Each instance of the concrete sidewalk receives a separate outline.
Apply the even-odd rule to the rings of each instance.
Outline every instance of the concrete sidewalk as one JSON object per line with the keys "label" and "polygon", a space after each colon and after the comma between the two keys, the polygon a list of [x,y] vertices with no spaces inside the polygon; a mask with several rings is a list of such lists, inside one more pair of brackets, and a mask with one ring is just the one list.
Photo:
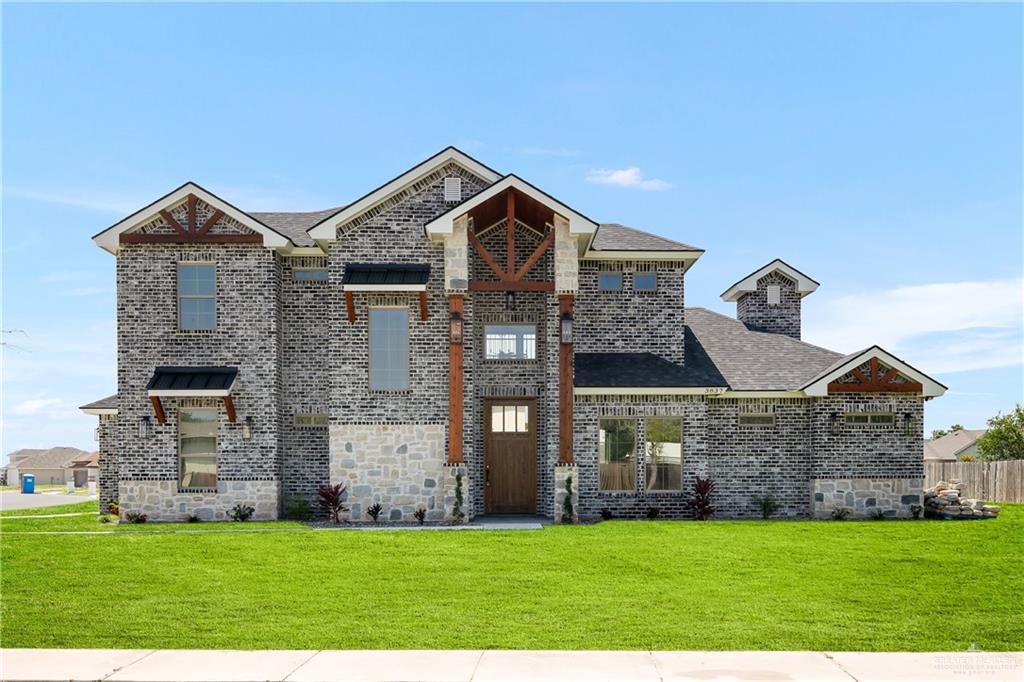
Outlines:
{"label": "concrete sidewalk", "polygon": [[524,680],[578,681],[652,681],[671,680],[701,682],[747,680],[761,682],[796,680],[859,682],[925,680],[929,682],[991,680],[1020,682],[1024,677],[1024,654],[977,652],[941,653],[716,652],[580,651],[504,651],[500,650],[424,651],[282,651],[2,649],[0,655],[3,681],[114,680],[121,682],[244,682],[267,681],[315,682],[353,681],[508,682]]}

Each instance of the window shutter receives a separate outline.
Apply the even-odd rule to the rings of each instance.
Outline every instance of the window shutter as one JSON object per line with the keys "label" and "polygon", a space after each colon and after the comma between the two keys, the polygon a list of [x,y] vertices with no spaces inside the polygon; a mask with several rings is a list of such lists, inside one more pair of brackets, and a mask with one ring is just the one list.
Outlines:
{"label": "window shutter", "polygon": [[455,177],[446,177],[444,183],[444,201],[452,203],[461,201],[461,178]]}

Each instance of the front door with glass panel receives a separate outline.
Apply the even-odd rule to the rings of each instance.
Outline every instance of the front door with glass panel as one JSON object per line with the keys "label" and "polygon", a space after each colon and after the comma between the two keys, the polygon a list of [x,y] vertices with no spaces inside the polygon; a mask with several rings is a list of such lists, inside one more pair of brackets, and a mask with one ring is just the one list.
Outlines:
{"label": "front door with glass panel", "polygon": [[485,512],[490,513],[536,513],[536,484],[536,429],[535,400],[501,400],[493,399],[484,401],[484,429],[485,437],[484,458]]}

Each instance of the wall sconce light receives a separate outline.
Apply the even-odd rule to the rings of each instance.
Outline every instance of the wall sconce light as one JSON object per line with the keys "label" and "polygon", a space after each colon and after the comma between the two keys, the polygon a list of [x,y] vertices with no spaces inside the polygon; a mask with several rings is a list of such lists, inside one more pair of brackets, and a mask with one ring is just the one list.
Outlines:
{"label": "wall sconce light", "polygon": [[453,344],[462,344],[463,342],[464,321],[460,312],[452,312],[450,316],[450,342]]}
{"label": "wall sconce light", "polygon": [[913,435],[915,431],[916,420],[913,414],[909,412],[905,412],[903,415],[904,433],[909,436]]}
{"label": "wall sconce light", "polygon": [[98,426],[94,431],[94,441],[99,441],[100,439],[100,429]]}
{"label": "wall sconce light", "polygon": [[840,416],[838,412],[832,412],[830,415],[830,430],[833,435],[838,435],[840,428]]}
{"label": "wall sconce light", "polygon": [[254,422],[252,416],[247,416],[242,424],[242,438],[245,440],[251,440],[253,436],[253,424]]}
{"label": "wall sconce light", "polygon": [[570,313],[566,312],[562,314],[560,321],[560,340],[562,344],[573,344],[573,319]]}
{"label": "wall sconce light", "polygon": [[516,299],[514,291],[507,291],[505,301],[505,311],[516,311]]}
{"label": "wall sconce light", "polygon": [[150,416],[142,416],[139,422],[138,433],[139,439],[148,439],[152,437],[152,422]]}

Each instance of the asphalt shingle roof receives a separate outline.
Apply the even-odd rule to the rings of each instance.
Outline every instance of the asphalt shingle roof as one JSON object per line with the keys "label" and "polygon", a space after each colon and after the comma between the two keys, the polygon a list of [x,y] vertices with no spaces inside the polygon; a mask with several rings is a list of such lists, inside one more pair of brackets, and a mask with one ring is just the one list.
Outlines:
{"label": "asphalt shingle roof", "polygon": [[8,467],[13,466],[21,470],[34,469],[63,469],[73,460],[88,453],[84,451],[73,447],[65,447],[61,446],[43,450],[20,450],[10,453]]}
{"label": "asphalt shingle roof", "polygon": [[591,244],[591,248],[596,251],[702,251],[702,249],[671,240],[630,227],[614,223],[601,223]]}
{"label": "asphalt shingle roof", "polygon": [[684,343],[685,367],[652,353],[574,353],[574,385],[580,387],[726,387],[727,383],[693,333],[687,330]]}
{"label": "asphalt shingle roof", "polygon": [[297,246],[314,246],[315,242],[309,235],[306,230],[316,224],[339,211],[341,207],[312,212],[250,212],[249,215],[271,228],[285,235]]}
{"label": "asphalt shingle roof", "polygon": [[937,439],[926,441],[924,445],[924,458],[930,460],[956,460],[959,454],[976,443],[979,438],[986,433],[986,429],[962,429],[945,435]]}
{"label": "asphalt shingle roof", "polygon": [[368,285],[415,285],[426,284],[429,278],[430,270],[430,264],[381,264],[347,263],[343,277],[343,284]]}
{"label": "asphalt shingle roof", "polygon": [[114,394],[82,406],[78,409],[117,409],[117,394]]}
{"label": "asphalt shingle roof", "polygon": [[732,390],[763,391],[799,390],[815,377],[849,357],[784,335],[753,330],[736,319],[702,308],[686,308],[685,314],[688,327],[692,330],[714,364],[724,377]]}

